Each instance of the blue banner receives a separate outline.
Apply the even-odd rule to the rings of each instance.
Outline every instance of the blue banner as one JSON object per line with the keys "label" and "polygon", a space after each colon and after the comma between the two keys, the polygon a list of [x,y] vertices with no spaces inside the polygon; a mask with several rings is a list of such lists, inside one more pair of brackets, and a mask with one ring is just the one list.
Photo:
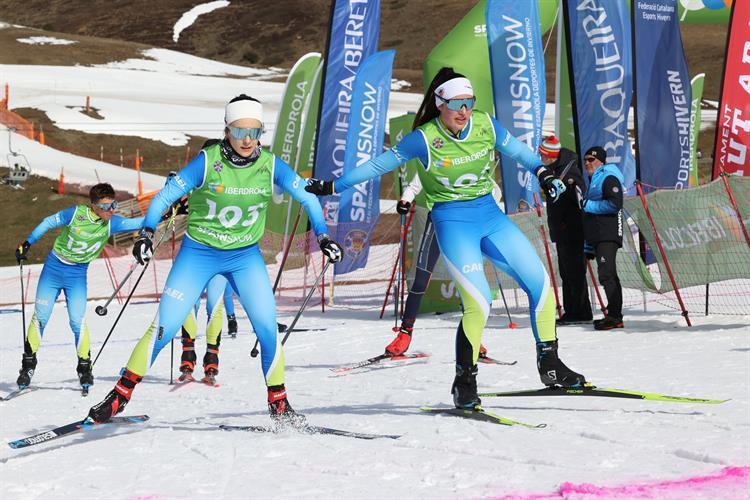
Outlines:
{"label": "blue banner", "polygon": [[[386,123],[393,61],[395,54],[395,50],[387,50],[370,55],[362,64],[357,73],[352,92],[350,121],[346,138],[344,173],[356,168],[378,155],[382,153]],[[365,266],[369,254],[370,236],[379,217],[379,207],[380,177],[353,186],[341,194],[338,215],[337,237],[344,250],[343,259],[335,265],[335,274],[344,274]]]}
{"label": "blue banner", "polygon": [[607,151],[607,163],[616,164],[623,173],[626,190],[632,190],[635,179],[635,163],[628,138],[628,118],[632,95],[632,48],[628,1],[620,0],[577,0],[563,3],[568,33],[569,50],[568,55],[573,74],[571,92],[575,107],[574,111],[580,159],[591,146],[601,146]]}
{"label": "blue banner", "polygon": [[644,188],[685,188],[689,187],[691,156],[690,131],[692,90],[680,35],[677,5],[678,0],[637,0],[633,6],[634,52],[636,67],[636,95],[638,164],[639,178],[644,184]]}
{"label": "blue banner", "polygon": [[[327,52],[325,59],[325,78],[323,82],[318,133],[315,154],[314,176],[321,179],[329,180],[339,177],[343,174],[347,134],[350,121],[352,92],[355,76],[362,62],[377,49],[380,24],[380,0],[334,0],[335,4],[332,15]],[[335,195],[321,199],[324,212],[332,236],[336,237],[335,228],[338,219],[339,205],[339,196]]]}
{"label": "blue banner", "polygon": [[[546,90],[544,60],[537,2],[510,0],[487,0],[486,19],[495,115],[511,134],[536,151],[542,140],[542,129],[546,100]],[[503,154],[501,160],[503,192],[506,213],[517,213],[522,200],[533,207],[533,193],[540,191],[538,181],[522,164]]]}

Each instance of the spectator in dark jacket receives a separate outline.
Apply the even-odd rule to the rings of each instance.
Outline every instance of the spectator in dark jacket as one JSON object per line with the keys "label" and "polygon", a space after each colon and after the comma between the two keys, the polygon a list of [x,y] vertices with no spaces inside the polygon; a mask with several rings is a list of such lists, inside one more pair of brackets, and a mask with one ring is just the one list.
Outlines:
{"label": "spectator in dark jacket", "polygon": [[599,278],[607,297],[607,313],[603,319],[593,321],[596,330],[607,330],[615,328],[623,328],[622,313],[622,289],[616,270],[616,256],[618,249],[622,246],[623,228],[623,176],[616,164],[606,163],[606,153],[603,148],[596,146],[589,149],[584,156],[585,169],[590,177],[589,187],[583,202],[583,226],[586,243],[585,254],[590,258],[596,258]]}
{"label": "spectator in dark jacket", "polygon": [[[577,157],[573,151],[562,147],[555,136],[551,135],[545,138],[539,148],[540,157],[544,165],[554,172],[555,177],[560,178],[566,186],[566,190],[555,203],[547,202],[547,219],[551,241],[556,244],[559,270],[562,283],[564,313],[556,324],[560,325],[582,323],[589,323],[593,319],[586,280],[586,268],[583,250],[584,239],[581,206],[581,202],[586,189],[583,177],[577,165]],[[565,172],[569,164],[570,168]]]}

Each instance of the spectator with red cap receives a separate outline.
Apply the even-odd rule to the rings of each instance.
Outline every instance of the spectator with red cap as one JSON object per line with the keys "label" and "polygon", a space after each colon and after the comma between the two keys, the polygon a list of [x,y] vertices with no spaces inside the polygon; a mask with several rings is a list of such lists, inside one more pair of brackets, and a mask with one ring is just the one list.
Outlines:
{"label": "spectator with red cap", "polygon": [[[581,204],[586,188],[581,172],[577,164],[577,156],[573,151],[562,147],[559,141],[553,134],[545,138],[539,148],[540,157],[544,165],[566,184],[567,189],[556,203],[547,202],[547,216],[550,238],[556,245],[559,269],[563,291],[563,304],[564,314],[557,324],[561,325],[591,322],[593,318],[586,280],[586,268],[583,247],[584,242]],[[567,165],[571,167],[565,172]]]}

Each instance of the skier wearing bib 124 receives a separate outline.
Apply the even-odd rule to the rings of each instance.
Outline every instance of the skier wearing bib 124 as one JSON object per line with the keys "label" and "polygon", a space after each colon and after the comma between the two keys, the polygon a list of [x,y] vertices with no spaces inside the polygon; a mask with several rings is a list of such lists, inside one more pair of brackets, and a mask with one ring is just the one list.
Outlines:
{"label": "skier wearing bib 124", "polygon": [[113,215],[116,208],[115,192],[110,184],[102,183],[91,187],[89,194],[90,204],[72,206],[45,218],[16,250],[17,261],[26,260],[29,248],[43,236],[46,231],[64,225],[45,261],[37,287],[34,312],[29,326],[22,359],[22,365],[17,383],[21,389],[29,385],[37,364],[36,354],[56,300],[62,290],[65,294],[70,326],[75,338],[78,360],[77,371],[80,383],[85,389],[94,383],[90,353],[90,343],[88,327],[84,319],[87,300],[87,271],[90,262],[96,259],[103,249],[110,235],[121,232],[134,232],[142,228],[143,217],[129,218]]}
{"label": "skier wearing bib 124", "polygon": [[493,150],[497,150],[522,163],[537,176],[549,199],[556,199],[565,189],[563,183],[542,166],[540,158],[521,142],[512,137],[502,125],[484,112],[471,113],[476,99],[470,81],[450,68],[443,68],[432,81],[415,119],[415,129],[390,150],[333,181],[311,179],[306,189],[322,196],[343,191],[359,183],[382,174],[413,158],[419,159],[424,168],[418,170],[428,202],[433,202],[432,219],[441,254],[460,294],[463,311],[456,338],[456,373],[451,392],[456,407],[471,409],[482,403],[477,395],[476,374],[482,332],[489,314],[491,302],[490,288],[485,277],[482,256],[486,256],[493,264],[514,278],[529,297],[532,330],[537,346],[537,365],[542,382],[547,385],[577,386],[585,383],[585,378],[567,367],[558,357],[555,321],[555,304],[549,278],[533,247],[523,234],[499,208],[492,196],[492,174],[495,166]]}
{"label": "skier wearing bib 124", "polygon": [[274,296],[258,243],[264,232],[267,206],[275,183],[305,207],[322,251],[333,263],[341,259],[341,247],[328,237],[321,206],[315,197],[304,191],[305,181],[283,161],[260,147],[259,139],[263,131],[262,105],[259,101],[243,94],[226,104],[224,140],[204,149],[155,196],[147,213],[142,230],[134,245],[133,254],[142,264],[151,258],[155,224],[161,211],[188,193],[189,210],[187,232],[167,279],[156,318],[136,346],[119,381],[102,402],[90,409],[88,418],[101,423],[122,411],[130,400],[134,389],[165,345],[180,332],[180,327],[206,285],[215,275],[222,275],[229,280],[249,318],[259,339],[263,374],[268,388],[268,406],[274,423],[298,425],[304,422],[304,417],[293,410],[287,399],[284,383],[284,356],[277,332]]}

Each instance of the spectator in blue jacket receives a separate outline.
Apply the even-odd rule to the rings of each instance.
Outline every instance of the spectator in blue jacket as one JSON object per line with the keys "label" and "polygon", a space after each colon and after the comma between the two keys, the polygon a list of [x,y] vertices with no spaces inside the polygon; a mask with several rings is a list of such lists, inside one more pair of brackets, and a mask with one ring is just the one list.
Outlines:
{"label": "spectator in blue jacket", "polygon": [[588,258],[596,258],[599,280],[604,289],[608,301],[606,316],[602,319],[594,321],[595,330],[607,330],[624,327],[622,319],[622,288],[616,270],[616,256],[618,249],[622,246],[623,228],[623,176],[617,165],[606,162],[606,152],[602,147],[596,146],[586,151],[584,158],[584,166],[590,178],[589,188],[583,201],[583,223],[585,242],[585,253]]}

